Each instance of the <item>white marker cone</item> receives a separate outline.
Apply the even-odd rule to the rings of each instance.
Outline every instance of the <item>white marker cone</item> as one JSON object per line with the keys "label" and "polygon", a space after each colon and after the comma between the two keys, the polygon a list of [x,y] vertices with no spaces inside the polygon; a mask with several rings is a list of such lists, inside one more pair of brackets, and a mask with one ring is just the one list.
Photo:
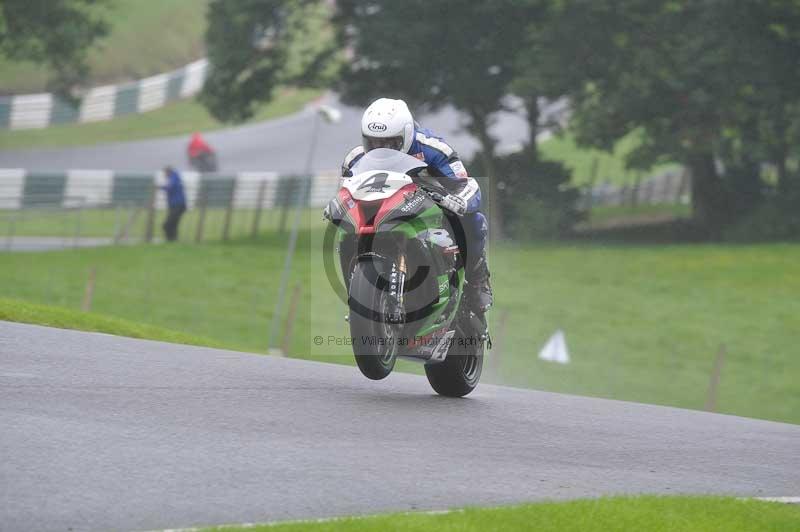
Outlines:
{"label": "white marker cone", "polygon": [[559,329],[550,337],[539,353],[538,357],[542,360],[566,364],[570,363],[570,358],[563,331]]}

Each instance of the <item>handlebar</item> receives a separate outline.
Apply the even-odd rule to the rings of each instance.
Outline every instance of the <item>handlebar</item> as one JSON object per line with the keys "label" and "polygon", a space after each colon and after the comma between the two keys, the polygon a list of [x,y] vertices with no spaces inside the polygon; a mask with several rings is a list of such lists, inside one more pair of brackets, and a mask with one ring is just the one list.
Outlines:
{"label": "handlebar", "polygon": [[428,182],[422,183],[415,180],[415,182],[419,188],[429,195],[435,201],[441,201],[441,199],[449,194],[447,190],[444,187],[432,185]]}

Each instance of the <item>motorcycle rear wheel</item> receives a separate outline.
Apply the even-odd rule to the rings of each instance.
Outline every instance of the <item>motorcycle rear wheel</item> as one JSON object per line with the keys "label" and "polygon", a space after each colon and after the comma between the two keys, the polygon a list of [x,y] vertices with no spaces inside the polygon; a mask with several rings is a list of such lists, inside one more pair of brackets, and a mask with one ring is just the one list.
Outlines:
{"label": "motorcycle rear wheel", "polygon": [[444,361],[440,363],[425,365],[425,372],[431,386],[438,394],[449,397],[462,397],[472,392],[477,385],[482,372],[484,349],[484,342],[478,339],[477,335],[464,335],[459,327]]}

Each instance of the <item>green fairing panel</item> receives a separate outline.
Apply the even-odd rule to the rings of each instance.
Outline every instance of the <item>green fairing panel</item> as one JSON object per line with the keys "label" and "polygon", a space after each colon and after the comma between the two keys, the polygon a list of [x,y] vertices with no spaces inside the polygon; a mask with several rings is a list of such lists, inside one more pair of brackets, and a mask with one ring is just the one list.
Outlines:
{"label": "green fairing panel", "polygon": [[[424,324],[420,327],[419,331],[414,334],[417,336],[425,336],[434,332],[442,328],[443,324],[436,322],[444,308],[453,296],[453,287],[450,285],[448,275],[437,276],[437,284],[441,287],[443,283],[447,283],[447,289],[445,292],[439,291],[440,298],[438,302],[433,305],[433,312],[424,320]],[[462,269],[457,270],[458,280],[458,286],[463,286],[463,278],[464,274]],[[462,293],[458,293],[454,295],[459,298],[459,304]]]}
{"label": "green fairing panel", "polygon": [[443,214],[439,207],[435,205],[417,214],[412,218],[400,221],[390,215],[380,223],[377,229],[380,232],[397,232],[401,233],[410,239],[417,239],[419,234],[429,229],[441,228],[443,224]]}

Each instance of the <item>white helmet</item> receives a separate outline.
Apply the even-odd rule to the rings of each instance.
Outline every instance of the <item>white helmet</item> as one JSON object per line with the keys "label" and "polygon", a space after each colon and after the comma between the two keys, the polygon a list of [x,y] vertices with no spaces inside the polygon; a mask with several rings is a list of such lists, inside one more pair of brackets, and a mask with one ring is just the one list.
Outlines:
{"label": "white helmet", "polygon": [[363,146],[366,152],[376,148],[389,148],[408,153],[414,138],[414,121],[412,115],[404,101],[397,99],[380,98],[368,106],[363,115],[361,125]]}

